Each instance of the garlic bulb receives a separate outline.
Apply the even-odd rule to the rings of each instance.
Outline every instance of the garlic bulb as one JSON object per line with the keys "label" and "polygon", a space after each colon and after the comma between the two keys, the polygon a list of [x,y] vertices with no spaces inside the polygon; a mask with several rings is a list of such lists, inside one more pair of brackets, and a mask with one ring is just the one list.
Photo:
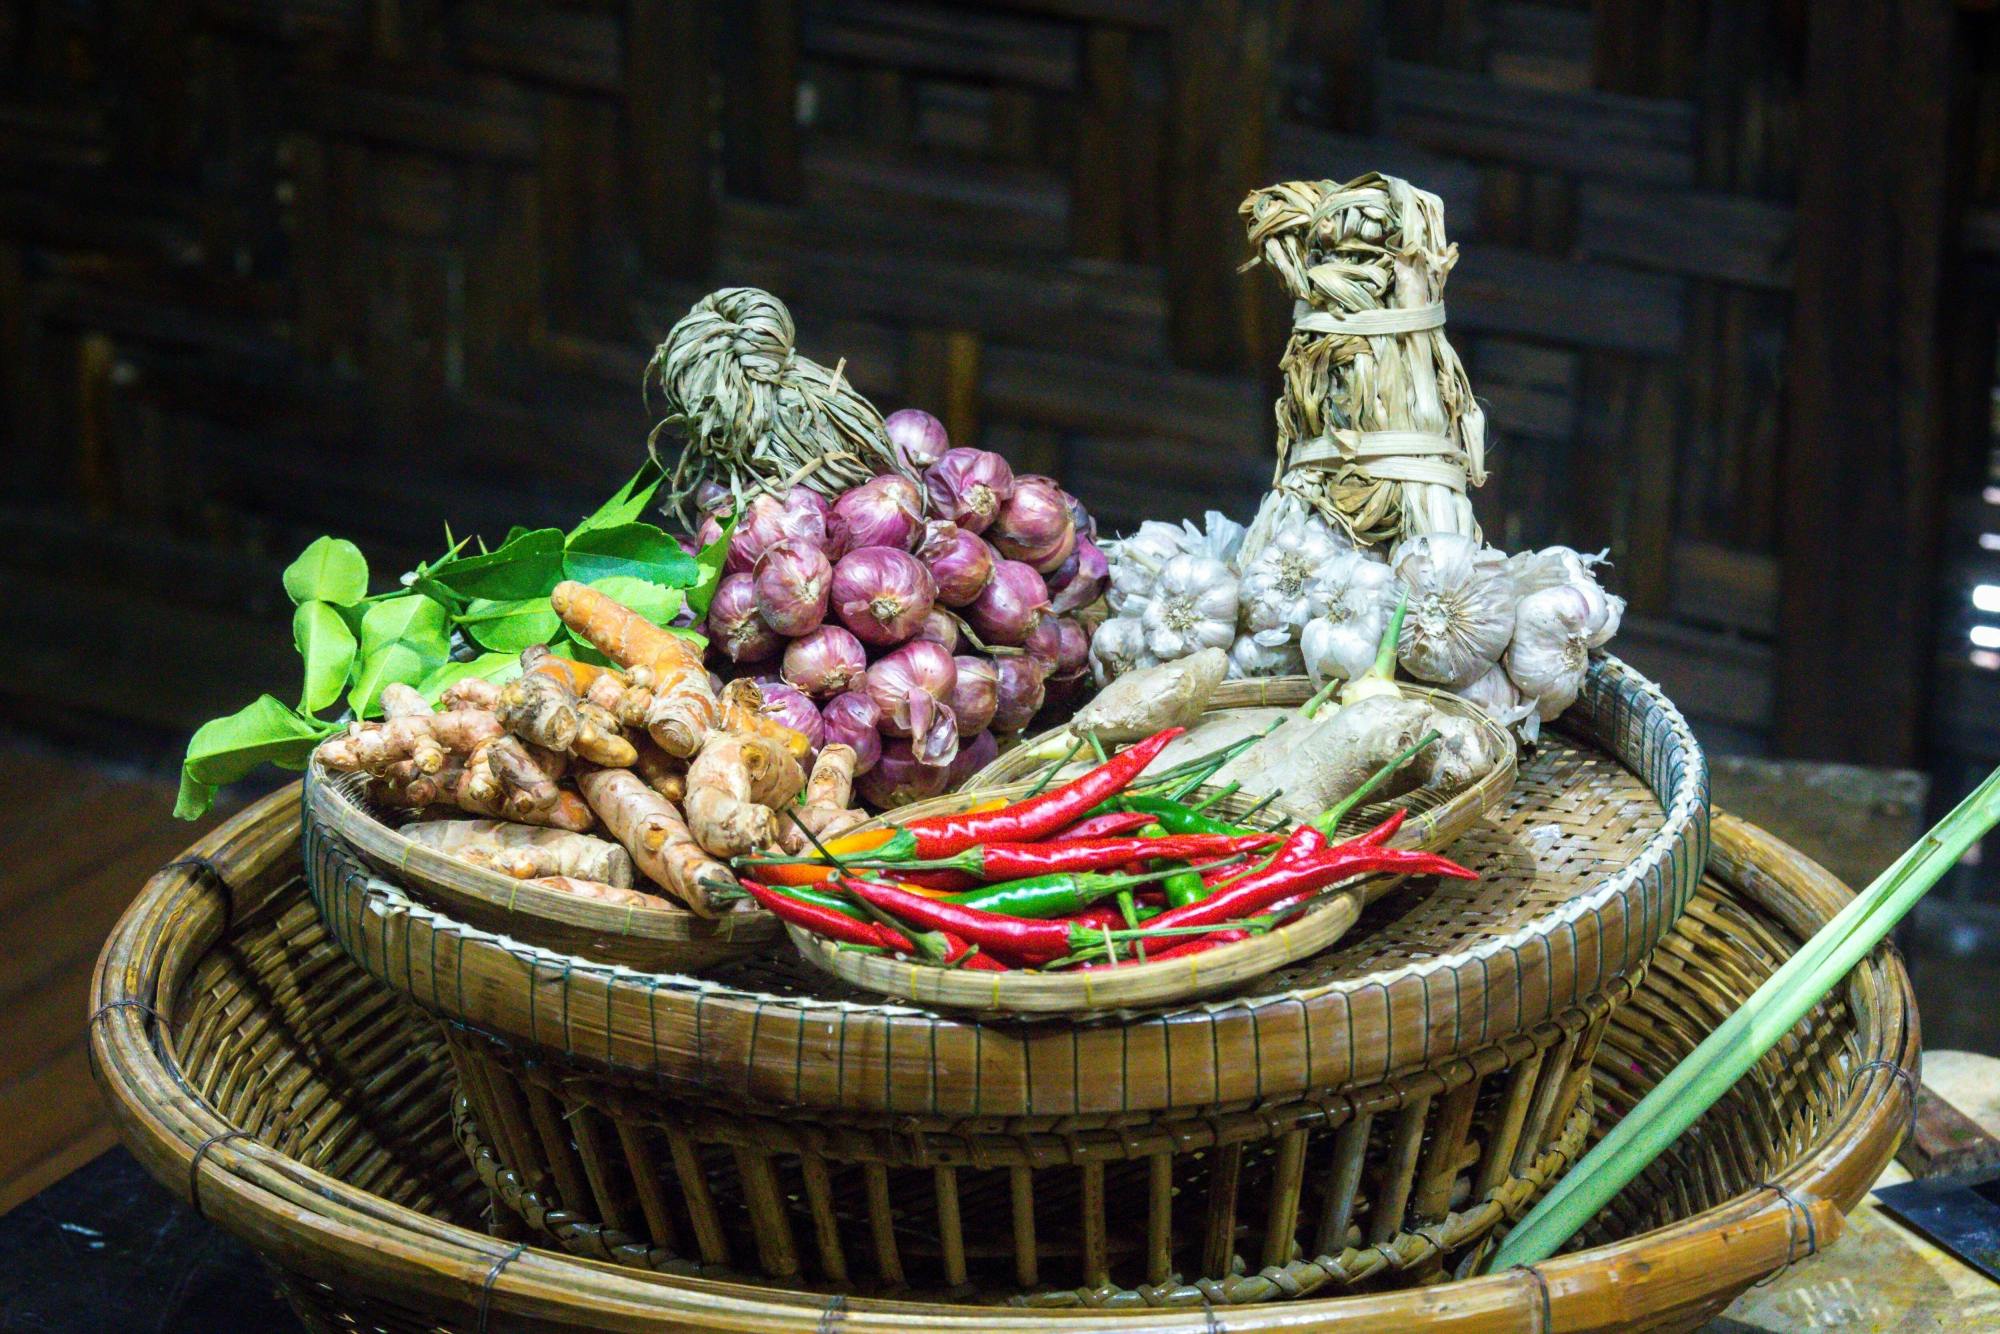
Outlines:
{"label": "garlic bulb", "polygon": [[1326,523],[1315,516],[1303,516],[1277,527],[1262,550],[1244,567],[1241,581],[1242,629],[1260,637],[1273,631],[1282,635],[1282,641],[1263,640],[1267,644],[1295,641],[1311,619],[1325,612],[1327,597],[1323,576],[1335,559],[1352,552],[1345,542],[1338,540]]}
{"label": "garlic bulb", "polygon": [[1455,687],[1469,685],[1503,654],[1513,634],[1515,615],[1513,589],[1503,554],[1462,535],[1436,533],[1405,539],[1395,550],[1390,564],[1408,591],[1409,601],[1399,647],[1402,666],[1418,679]]}
{"label": "garlic bulb", "polygon": [[1506,653],[1506,671],[1522,693],[1534,702],[1537,715],[1546,722],[1574,702],[1582,687],[1588,666],[1593,614],[1597,609],[1583,589],[1565,582],[1530,594],[1519,603],[1514,638]]}
{"label": "garlic bulb", "polygon": [[1300,644],[1306,668],[1317,685],[1330,678],[1352,680],[1372,668],[1398,592],[1394,575],[1386,564],[1356,550],[1339,553],[1321,569],[1314,594],[1323,610],[1303,628]]}
{"label": "garlic bulb", "polygon": [[1508,572],[1519,598],[1565,584],[1577,588],[1590,606],[1585,627],[1591,649],[1601,647],[1615,635],[1621,621],[1625,603],[1623,599],[1604,592],[1595,575],[1595,567],[1606,562],[1604,552],[1586,556],[1568,547],[1552,546],[1541,551],[1520,553],[1508,559]]}
{"label": "garlic bulb", "polygon": [[1202,530],[1195,529],[1191,522],[1183,524],[1191,540],[1189,549],[1226,564],[1233,564],[1243,545],[1246,532],[1245,526],[1216,511],[1207,511],[1204,516],[1205,526]]}
{"label": "garlic bulb", "polygon": [[1168,561],[1160,572],[1140,621],[1145,629],[1147,650],[1162,661],[1170,661],[1209,646],[1227,650],[1234,643],[1239,605],[1238,582],[1225,563],[1206,555],[1182,554]]}
{"label": "garlic bulb", "polygon": [[[1240,634],[1229,650],[1228,679],[1238,679],[1299,674],[1303,667],[1300,649],[1282,632],[1266,631],[1256,635]],[[1274,642],[1264,642],[1268,635]]]}
{"label": "garlic bulb", "polygon": [[1496,722],[1515,729],[1524,741],[1533,742],[1538,738],[1540,721],[1533,701],[1526,698],[1501,664],[1495,664],[1477,680],[1455,692],[1461,697],[1481,706]]}
{"label": "garlic bulb", "polygon": [[1147,651],[1144,627],[1136,617],[1114,617],[1100,625],[1091,640],[1090,656],[1095,678],[1100,686],[1106,685],[1114,678],[1136,668],[1155,665],[1159,660]]}
{"label": "garlic bulb", "polygon": [[1181,527],[1155,520],[1146,520],[1132,536],[1103,544],[1111,575],[1107,598],[1114,616],[1139,616],[1151,595],[1160,571],[1168,561],[1189,550],[1189,533]]}

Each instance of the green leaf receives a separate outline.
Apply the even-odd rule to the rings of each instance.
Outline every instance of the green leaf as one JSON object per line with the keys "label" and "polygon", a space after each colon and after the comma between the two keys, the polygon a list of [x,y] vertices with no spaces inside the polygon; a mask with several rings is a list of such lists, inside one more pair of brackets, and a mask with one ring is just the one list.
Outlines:
{"label": "green leaf", "polygon": [[571,540],[589,530],[618,527],[632,523],[641,516],[664,480],[664,473],[657,463],[649,460],[596,511],[582,520],[570,533]]}
{"label": "green leaf", "polygon": [[449,658],[448,612],[434,599],[412,592],[371,606],[362,621],[361,664],[348,698],[356,716],[369,717],[376,711],[382,689],[393,682],[415,685]]}
{"label": "green leaf", "polygon": [[687,594],[689,605],[693,607],[697,614],[705,616],[712,596],[722,577],[729,544],[737,522],[737,515],[732,513],[721,520],[719,536],[701,549],[695,558],[698,574]]}
{"label": "green leaf", "polygon": [[215,786],[195,780],[183,766],[179,787],[173,811],[174,818],[190,821],[199,819],[211,809],[216,790]]}
{"label": "green leaf", "polygon": [[238,780],[263,763],[272,763],[288,768],[302,768],[317,742],[340,728],[338,724],[306,717],[267,693],[235,714],[206,722],[191,738],[184,762],[184,774],[196,784],[217,787]]}
{"label": "green leaf", "polygon": [[553,610],[547,596],[508,601],[475,600],[455,619],[467,635],[483,648],[497,652],[517,654],[527,647],[548,642],[561,627],[560,619]]}
{"label": "green leaf", "polygon": [[628,523],[616,526],[588,529],[570,539],[562,562],[566,577],[587,583],[611,576],[629,576],[673,587],[685,587],[695,582],[699,573],[696,560],[688,555],[671,536],[652,524]]}
{"label": "green leaf", "polygon": [[316,713],[332,704],[339,698],[351,672],[357,652],[357,641],[338,609],[325,601],[309,600],[298,605],[293,620],[294,643],[303,660],[304,678],[300,708],[306,713]]}
{"label": "green leaf", "polygon": [[455,558],[418,570],[416,585],[435,597],[434,587],[459,600],[483,599],[512,600],[548,595],[563,572],[563,535],[558,529],[548,528],[521,532],[493,551],[473,556]]}
{"label": "green leaf", "polygon": [[521,670],[518,655],[504,652],[489,652],[467,661],[447,662],[427,675],[416,687],[427,701],[435,705],[446,689],[458,681],[477,676],[498,683],[512,679]]}
{"label": "green leaf", "polygon": [[590,586],[615,600],[657,625],[667,626],[685,605],[685,593],[679,588],[667,587],[634,577],[615,575],[593,581]]}
{"label": "green leaf", "polygon": [[323,536],[310,543],[283,573],[282,580],[286,592],[296,605],[315,600],[337,605],[352,605],[366,596],[368,579],[366,560],[356,545],[344,539]]}
{"label": "green leaf", "polygon": [[551,648],[557,655],[598,666],[611,666],[610,660],[592,645],[574,635],[570,636]]}

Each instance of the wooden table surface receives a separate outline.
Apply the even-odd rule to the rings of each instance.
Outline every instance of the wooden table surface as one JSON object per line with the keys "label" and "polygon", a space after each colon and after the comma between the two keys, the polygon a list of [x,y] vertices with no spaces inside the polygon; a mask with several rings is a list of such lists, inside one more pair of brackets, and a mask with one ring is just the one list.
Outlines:
{"label": "wooden table surface", "polygon": [[0,847],[5,853],[5,872],[0,874],[0,1032],[0,1127],[0,1214],[110,1147],[115,1139],[88,1070],[85,1009],[92,966],[114,922],[148,877],[222,817],[219,811],[197,826],[171,819],[172,787],[160,781],[116,776],[97,766],[67,760],[48,750],[0,745]]}

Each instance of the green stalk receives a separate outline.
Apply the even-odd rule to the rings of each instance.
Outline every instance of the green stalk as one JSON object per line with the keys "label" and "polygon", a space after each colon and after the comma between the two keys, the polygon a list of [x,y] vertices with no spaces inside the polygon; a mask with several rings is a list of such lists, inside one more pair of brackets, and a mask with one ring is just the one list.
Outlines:
{"label": "green stalk", "polygon": [[1085,744],[1084,739],[1078,739],[1061,758],[1052,762],[1046,771],[1021,799],[1025,801],[1040,794],[1054,778],[1079,752]]}
{"label": "green stalk", "polygon": [[1886,937],[1892,928],[2000,818],[2000,769],[1996,769],[1982,784],[1820,930],[1617,1124],[1508,1235],[1489,1265],[1495,1270],[1536,1263],[1555,1252],[1723,1095]]}
{"label": "green stalk", "polygon": [[1423,749],[1439,740],[1442,734],[1434,730],[1427,733],[1376,771],[1361,785],[1314,821],[1315,827],[1330,838],[1334,836],[1339,821]]}

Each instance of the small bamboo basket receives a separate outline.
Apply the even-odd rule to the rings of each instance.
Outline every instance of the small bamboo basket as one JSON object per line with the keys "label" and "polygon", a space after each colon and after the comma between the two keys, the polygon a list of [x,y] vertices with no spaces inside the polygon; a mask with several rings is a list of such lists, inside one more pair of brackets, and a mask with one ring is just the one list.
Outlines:
{"label": "small bamboo basket", "polygon": [[409,839],[370,810],[339,777],[326,771],[315,757],[304,778],[303,809],[309,837],[341,846],[427,903],[466,922],[595,962],[655,971],[695,971],[768,951],[782,935],[777,919],[762,911],[733,911],[711,919],[674,906],[654,908],[616,905],[537,885],[470,864]]}
{"label": "small bamboo basket", "polygon": [[[412,1334],[496,1329],[798,1331],[1117,1331],[1461,1329],[1694,1330],[1754,1282],[1827,1246],[1891,1157],[1912,1113],[1918,1045],[1910,983],[1892,949],[1879,950],[1592,1224],[1576,1249],[1531,1268],[1466,1281],[1229,1310],[1130,1308],[1078,1316],[724,1283],[597,1264],[521,1244],[452,1136],[453,1076],[435,1023],[357,968],[328,932],[301,885],[296,791],[262,801],[213,833],[146,884],[107,942],[91,986],[92,1067],[125,1144],[163,1185],[265,1257],[307,1328]],[[1850,897],[1825,871],[1756,828],[1718,815],[1711,875],[1662,943],[1673,964],[1651,969],[1633,1000],[1609,1016],[1593,1068],[1599,1130],[1639,1097]],[[720,1182],[733,1169],[728,1154],[698,1160]],[[569,1129],[573,1151],[590,1131]]]}
{"label": "small bamboo basket", "polygon": [[[800,928],[787,928],[803,958],[862,990],[949,1009],[1025,1015],[1076,1015],[1176,1003],[1231,990],[1287,965],[1319,953],[1348,933],[1367,905],[1400,883],[1400,876],[1371,876],[1275,930],[1180,961],[1127,962],[1112,970],[991,972],[956,969],[842,949]],[[1464,789],[1445,796],[1425,791],[1357,808],[1339,826],[1343,837],[1364,832],[1401,807],[1409,815],[1393,846],[1439,851],[1451,845],[1511,789],[1517,770],[1512,737],[1475,705],[1439,690],[1411,689],[1440,708],[1490,731],[1493,751],[1504,759]],[[1034,786],[1016,775],[1033,761],[1007,763],[1032,746],[1002,757],[973,777],[961,792],[902,807],[876,824],[959,812],[982,800],[1025,796]],[[1307,702],[1314,688],[1304,676],[1226,683],[1204,716],[1212,718],[1249,709],[1280,713]],[[1241,815],[1259,803],[1252,798],[1228,794],[1214,804],[1218,816]]]}

